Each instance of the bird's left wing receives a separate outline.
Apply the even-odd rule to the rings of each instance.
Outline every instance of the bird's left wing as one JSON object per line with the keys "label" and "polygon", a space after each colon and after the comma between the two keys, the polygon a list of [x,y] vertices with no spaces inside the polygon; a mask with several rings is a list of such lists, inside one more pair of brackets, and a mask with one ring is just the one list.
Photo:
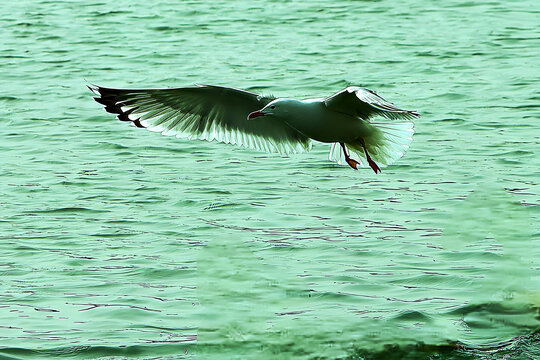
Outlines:
{"label": "bird's left wing", "polygon": [[261,109],[275,98],[262,96],[244,90],[208,85],[198,85],[187,87],[160,89],[115,89],[92,85],[88,88],[97,95],[94,99],[105,107],[106,111],[116,114],[119,120],[128,121],[138,127],[172,136],[228,143],[265,151],[272,151],[282,153],[293,153],[310,150],[311,140],[279,119],[262,117],[255,120],[247,120],[248,113]]}
{"label": "bird's left wing", "polygon": [[368,89],[355,86],[350,86],[337,93],[332,95],[324,100],[326,107],[331,110],[352,115],[367,120],[375,116],[382,116],[389,119],[409,119],[416,118],[420,116],[416,111],[405,110],[397,108],[391,103],[382,98],[374,91]]}

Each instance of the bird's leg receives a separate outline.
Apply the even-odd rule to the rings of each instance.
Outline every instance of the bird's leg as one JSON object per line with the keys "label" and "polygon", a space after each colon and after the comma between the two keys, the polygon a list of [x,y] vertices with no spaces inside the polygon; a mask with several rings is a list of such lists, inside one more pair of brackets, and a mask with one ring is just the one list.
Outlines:
{"label": "bird's leg", "polygon": [[368,153],[367,149],[364,142],[363,138],[359,138],[358,140],[359,140],[364,150],[365,154],[367,160],[369,165],[376,174],[379,172],[381,172],[381,170],[378,165],[374,162]]}
{"label": "bird's leg", "polygon": [[345,159],[349,166],[354,169],[357,170],[357,166],[359,163],[355,160],[349,157],[349,156],[347,153],[346,148],[344,143],[340,142],[340,144],[342,148]]}

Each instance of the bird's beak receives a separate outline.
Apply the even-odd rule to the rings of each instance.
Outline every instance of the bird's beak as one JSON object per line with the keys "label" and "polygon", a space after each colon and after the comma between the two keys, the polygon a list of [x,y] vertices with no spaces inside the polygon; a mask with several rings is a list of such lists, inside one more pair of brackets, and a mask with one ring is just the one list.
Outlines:
{"label": "bird's beak", "polygon": [[266,115],[266,114],[260,111],[253,111],[255,112],[251,112],[247,117],[247,120],[250,120],[255,118],[258,117]]}

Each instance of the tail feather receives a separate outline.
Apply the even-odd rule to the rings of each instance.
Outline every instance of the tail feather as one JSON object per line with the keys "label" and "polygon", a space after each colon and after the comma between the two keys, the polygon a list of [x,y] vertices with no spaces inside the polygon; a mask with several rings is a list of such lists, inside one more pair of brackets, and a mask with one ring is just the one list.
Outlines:
{"label": "tail feather", "polygon": [[[364,139],[367,150],[372,159],[376,161],[379,166],[384,167],[393,164],[404,155],[412,141],[412,137],[414,133],[412,122],[402,122],[398,123],[370,123],[377,129],[372,136]],[[360,142],[346,144],[351,158],[359,162],[359,167],[370,167],[364,153],[364,150]],[[329,160],[337,163],[340,165],[347,165],[345,158],[338,143],[333,143],[329,155]]]}

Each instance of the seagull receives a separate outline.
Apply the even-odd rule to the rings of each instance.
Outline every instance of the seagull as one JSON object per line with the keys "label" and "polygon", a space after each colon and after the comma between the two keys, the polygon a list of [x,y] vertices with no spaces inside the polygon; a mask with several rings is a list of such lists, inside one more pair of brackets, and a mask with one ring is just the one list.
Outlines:
{"label": "seagull", "polygon": [[356,169],[369,166],[375,173],[381,172],[381,168],[390,165],[403,156],[412,141],[414,131],[412,121],[390,122],[373,122],[372,118],[381,117],[390,120],[411,120],[420,116],[418,112],[400,109],[384,99],[374,91],[357,86],[350,86],[328,97],[301,100],[261,95],[240,89],[210,85],[195,84],[186,87],[155,89],[126,89],[110,88],[94,85],[86,85],[96,96],[94,100],[103,105],[106,111],[117,115],[118,119],[163,135],[227,143],[264,151],[286,154],[310,151],[313,141],[332,144],[328,160]]}

